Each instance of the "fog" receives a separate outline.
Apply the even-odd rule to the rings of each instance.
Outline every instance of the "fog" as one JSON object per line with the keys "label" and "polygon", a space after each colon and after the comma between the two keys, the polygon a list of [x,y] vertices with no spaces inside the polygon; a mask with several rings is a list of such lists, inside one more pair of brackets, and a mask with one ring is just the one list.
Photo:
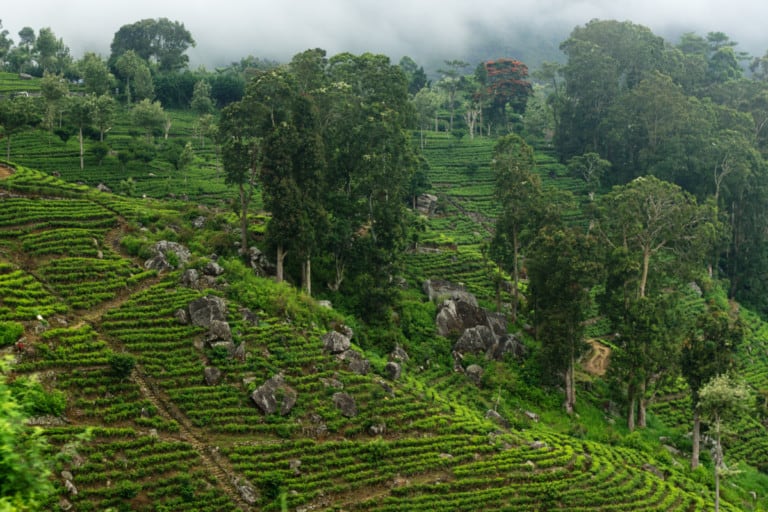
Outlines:
{"label": "fog", "polygon": [[248,55],[282,61],[307,48],[321,47],[332,54],[344,51],[385,53],[395,60],[407,54],[421,63],[468,57],[491,38],[500,49],[513,53],[540,40],[550,40],[553,52],[574,27],[595,18],[627,20],[647,26],[657,34],[673,41],[683,32],[695,32],[703,36],[712,31],[723,31],[739,44],[739,49],[761,56],[768,50],[768,36],[764,27],[768,14],[768,2],[755,0],[733,0],[726,2],[711,0],[310,0],[138,0],[124,1],[58,0],[4,0],[0,15],[3,25],[16,43],[19,29],[28,26],[36,30],[47,26],[70,47],[76,59],[89,50],[108,56],[113,35],[121,26],[146,18],[164,17],[184,23],[198,44],[188,52],[192,68],[203,65],[210,69],[236,61]]}

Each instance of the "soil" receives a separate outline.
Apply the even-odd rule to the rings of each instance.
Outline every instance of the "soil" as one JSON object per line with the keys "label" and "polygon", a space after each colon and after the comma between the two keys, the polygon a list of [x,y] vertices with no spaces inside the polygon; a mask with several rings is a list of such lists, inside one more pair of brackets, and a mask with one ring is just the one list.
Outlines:
{"label": "soil", "polygon": [[11,168],[2,164],[0,164],[0,179],[5,179],[11,176],[15,171]]}
{"label": "soil", "polygon": [[607,369],[610,357],[611,349],[607,346],[594,339],[586,341],[591,346],[591,350],[583,364],[584,370],[592,375],[603,376]]}

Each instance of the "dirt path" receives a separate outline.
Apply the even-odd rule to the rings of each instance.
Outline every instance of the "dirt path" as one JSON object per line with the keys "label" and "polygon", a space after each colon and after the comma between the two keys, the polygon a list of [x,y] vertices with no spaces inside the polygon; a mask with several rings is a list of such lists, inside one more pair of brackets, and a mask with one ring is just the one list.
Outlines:
{"label": "dirt path", "polygon": [[0,179],[5,179],[9,177],[14,174],[15,170],[9,167],[2,164],[0,164]]}
{"label": "dirt path", "polygon": [[592,375],[603,376],[607,369],[610,357],[611,349],[605,345],[594,339],[586,341],[591,346],[591,350],[583,364],[584,370]]}
{"label": "dirt path", "polygon": [[220,489],[238,506],[245,511],[254,510],[253,506],[246,502],[238,489],[238,483],[245,480],[240,478],[228,460],[220,454],[217,447],[213,447],[201,440],[201,436],[192,425],[189,420],[155,383],[151,378],[143,374],[138,364],[132,375],[132,379],[136,382],[140,389],[144,398],[148,399],[163,418],[176,420],[180,428],[178,436],[181,440],[190,444],[199,455],[206,470],[215,477],[220,484]]}

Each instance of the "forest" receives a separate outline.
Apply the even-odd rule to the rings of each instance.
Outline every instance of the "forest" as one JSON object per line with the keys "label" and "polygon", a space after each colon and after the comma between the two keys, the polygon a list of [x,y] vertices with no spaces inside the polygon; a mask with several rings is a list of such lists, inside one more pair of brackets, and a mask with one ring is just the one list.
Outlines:
{"label": "forest", "polygon": [[[281,63],[249,56],[218,70],[189,69],[186,51],[196,43],[183,24],[160,17],[124,25],[115,33],[109,57],[87,52],[78,60],[50,28],[23,28],[15,39],[0,26],[0,120],[5,149],[0,166],[0,348],[7,356],[0,367],[0,510],[480,510],[765,510],[768,505],[768,120],[768,56],[748,56],[724,32],[688,33],[671,42],[630,21],[593,20],[575,28],[561,44],[562,60],[530,68],[510,54],[476,63],[447,58],[439,69],[426,69],[411,58],[306,50]],[[195,319],[201,304],[213,308],[206,323]]]}

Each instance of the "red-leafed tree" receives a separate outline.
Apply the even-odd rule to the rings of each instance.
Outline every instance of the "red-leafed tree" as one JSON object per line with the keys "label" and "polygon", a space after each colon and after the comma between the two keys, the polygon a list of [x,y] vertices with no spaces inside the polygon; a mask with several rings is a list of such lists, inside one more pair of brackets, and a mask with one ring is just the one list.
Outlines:
{"label": "red-leafed tree", "polygon": [[507,116],[507,104],[514,113],[524,114],[528,98],[533,94],[532,86],[528,79],[528,67],[523,63],[517,60],[509,58],[501,58],[496,60],[490,60],[482,63],[478,70],[478,79],[485,87],[487,102],[487,110],[486,119],[498,126],[506,124]]}

